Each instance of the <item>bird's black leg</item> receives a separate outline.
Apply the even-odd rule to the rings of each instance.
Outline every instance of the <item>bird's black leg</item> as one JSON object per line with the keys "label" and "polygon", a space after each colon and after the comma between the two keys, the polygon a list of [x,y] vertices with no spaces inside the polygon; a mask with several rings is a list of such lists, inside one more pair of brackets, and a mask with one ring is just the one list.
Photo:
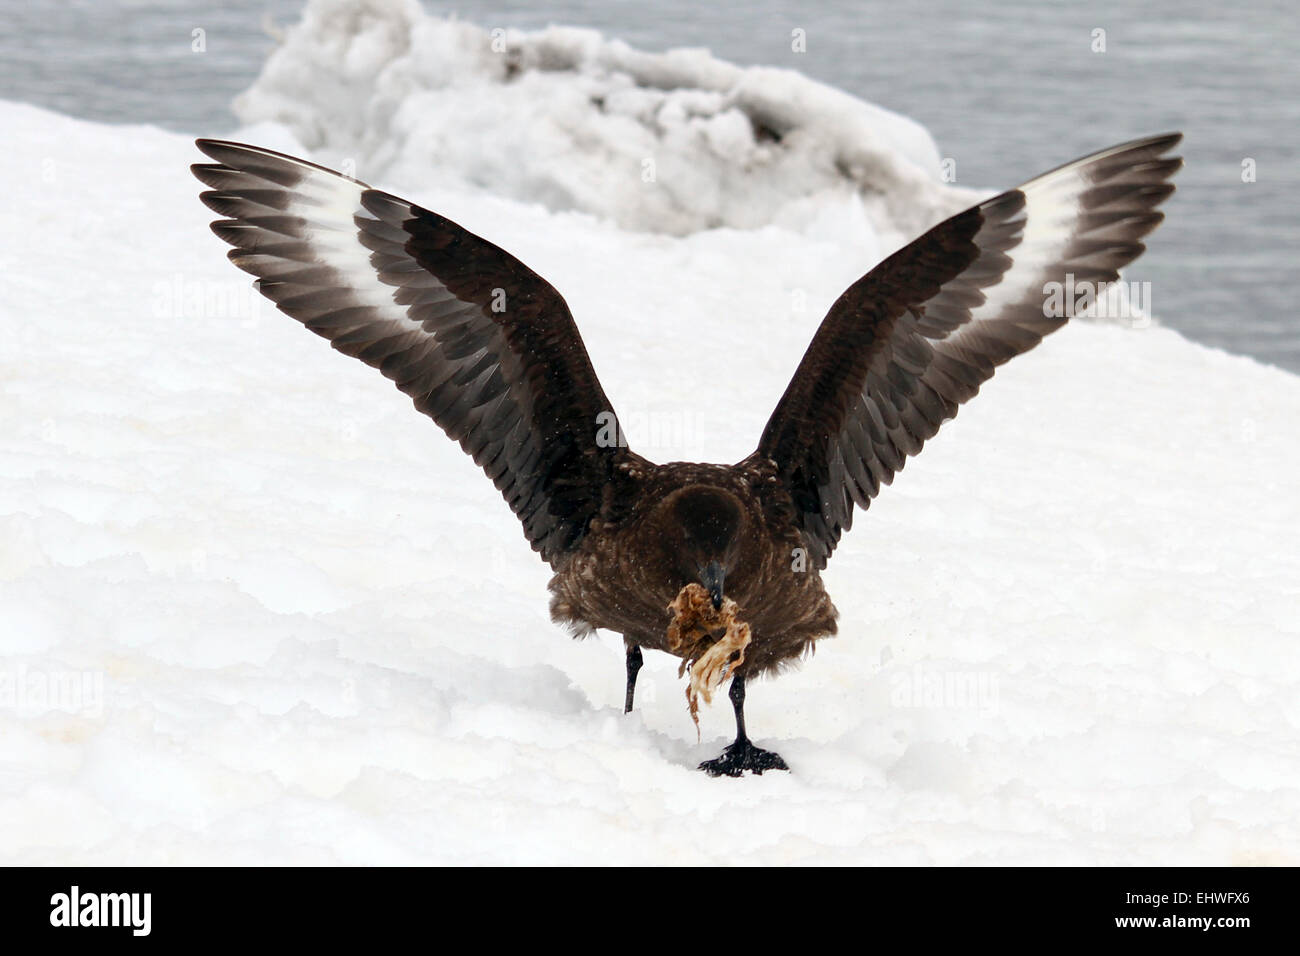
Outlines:
{"label": "bird's black leg", "polygon": [[625,713],[630,713],[633,709],[634,692],[638,673],[644,663],[640,646],[626,641],[626,668],[627,678],[625,700]]}
{"label": "bird's black leg", "polygon": [[729,694],[735,713],[737,728],[737,739],[717,758],[701,763],[698,767],[713,776],[725,775],[738,778],[747,770],[760,775],[767,770],[789,770],[788,766],[778,753],[757,748],[747,737],[743,708],[746,693],[744,676],[738,675],[733,679]]}

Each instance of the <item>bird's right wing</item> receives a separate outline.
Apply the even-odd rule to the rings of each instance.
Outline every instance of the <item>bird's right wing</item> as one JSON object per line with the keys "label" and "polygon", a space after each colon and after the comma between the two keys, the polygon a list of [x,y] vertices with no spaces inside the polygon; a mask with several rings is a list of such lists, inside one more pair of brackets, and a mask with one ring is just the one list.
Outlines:
{"label": "bird's right wing", "polygon": [[855,504],[865,509],[874,496],[992,374],[998,365],[1028,350],[1068,320],[1047,307],[1047,283],[1106,284],[1145,249],[1140,240],[1163,220],[1155,208],[1174,191],[1168,180],[1181,166],[1181,159],[1163,156],[1182,139],[1177,132],[1130,142],[1081,158],[950,218],[883,261],[846,290],[828,312],[763,433],[757,450],[743,464],[773,473],[793,502],[796,520],[815,566],[823,568],[843,532],[850,528]]}
{"label": "bird's right wing", "polygon": [[258,277],[258,289],[286,313],[345,353],[379,369],[468,452],[490,477],[523,524],[528,541],[552,565],[576,547],[593,521],[630,496],[619,493],[641,460],[622,445],[616,421],[564,299],[552,286],[510,254],[438,214],[306,161],[244,144],[199,139],[197,146],[216,163],[193,165],[194,175],[209,187],[201,201],[225,218],[213,223],[213,232],[234,247],[228,256],[240,268]]}

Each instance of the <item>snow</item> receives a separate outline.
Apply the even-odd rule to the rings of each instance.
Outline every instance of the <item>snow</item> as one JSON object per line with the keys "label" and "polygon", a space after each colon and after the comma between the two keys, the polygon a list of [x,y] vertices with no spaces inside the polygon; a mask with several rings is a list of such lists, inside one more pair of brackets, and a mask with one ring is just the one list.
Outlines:
{"label": "snow", "polygon": [[[752,686],[746,707],[755,740],[784,754],[794,772],[717,781],[693,769],[731,739],[729,708],[705,708],[698,742],[672,659],[648,654],[634,715],[624,716],[622,643],[613,634],[574,643],[547,620],[546,570],[488,480],[379,374],[332,351],[253,294],[212,234],[187,164],[202,159],[186,138],[152,128],[97,126],[18,104],[0,103],[9,140],[0,171],[14,187],[0,210],[0,334],[0,861],[8,863],[561,863],[1216,864],[1300,862],[1300,658],[1296,376],[1186,341],[1168,329],[1076,322],[1003,370],[871,507],[837,551],[825,579],[841,613],[840,633],[799,670]],[[740,135],[733,81],[777,102],[809,81],[723,65],[701,53],[648,55],[568,29],[515,38],[525,62],[548,64],[504,84],[470,52],[475,28],[425,19],[412,4],[369,4],[345,32],[336,3],[315,3],[244,102],[248,140],[334,162],[353,149],[360,176],[446,214],[516,253],[565,293],[633,447],[655,460],[737,460],[749,452],[827,305],[897,241],[909,215],[933,217],[957,195],[907,170],[932,146],[902,125],[881,134],[862,176],[884,175],[892,195],[843,183],[793,216],[789,203],[822,173],[796,157],[741,179],[691,140],[627,117],[628,152],[601,119],[576,119],[552,155],[507,146],[493,119],[534,101],[538,124],[558,126],[566,95],[598,88],[657,98],[659,113],[700,103],[716,136]],[[699,169],[691,188],[727,226],[703,231],[618,162],[639,155],[643,134],[662,159]],[[585,134],[606,185],[577,176],[569,201],[520,201],[562,174]],[[425,161],[470,107],[457,104],[457,83],[501,93],[437,168]],[[361,92],[346,103],[320,77],[338,56]],[[410,50],[384,21],[411,19]]]}

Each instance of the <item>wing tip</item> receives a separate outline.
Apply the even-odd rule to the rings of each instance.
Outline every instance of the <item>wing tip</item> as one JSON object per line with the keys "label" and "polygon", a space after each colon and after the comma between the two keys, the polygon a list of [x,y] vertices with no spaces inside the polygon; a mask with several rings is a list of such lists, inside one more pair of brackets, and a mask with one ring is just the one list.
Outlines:
{"label": "wing tip", "polygon": [[[1149,156],[1139,165],[1160,181],[1167,181],[1185,166],[1185,162],[1183,156],[1168,156],[1164,155],[1184,141],[1184,134],[1180,131],[1172,131],[1154,135],[1134,141],[1119,148],[1117,153],[1146,152]],[[1174,187],[1170,184],[1171,192]]]}
{"label": "wing tip", "polygon": [[1133,141],[1132,146],[1143,145],[1155,149],[1160,153],[1165,152],[1182,142],[1184,135],[1181,131],[1173,130],[1165,132],[1153,134],[1149,136]]}
{"label": "wing tip", "polygon": [[[266,179],[269,168],[285,172],[292,171],[301,177],[304,170],[313,170],[354,184],[364,189],[371,187],[361,180],[325,166],[296,156],[267,148],[240,142],[207,138],[199,138],[194,141],[197,148],[220,165],[195,164],[190,167],[193,172],[196,168],[219,169],[223,171],[248,172]],[[292,185],[282,181],[279,185]]]}

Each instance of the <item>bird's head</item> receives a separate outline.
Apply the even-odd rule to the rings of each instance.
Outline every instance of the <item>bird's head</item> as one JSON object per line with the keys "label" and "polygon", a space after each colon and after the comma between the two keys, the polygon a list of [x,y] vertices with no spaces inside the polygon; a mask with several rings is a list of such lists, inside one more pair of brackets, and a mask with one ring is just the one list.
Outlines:
{"label": "bird's head", "polygon": [[745,522],[743,509],[739,500],[729,491],[705,485],[692,485],[675,492],[665,503],[664,539],[670,551],[669,558],[676,573],[683,582],[698,581],[708,592],[715,610],[722,607],[727,577],[734,569],[739,554],[741,533]]}

